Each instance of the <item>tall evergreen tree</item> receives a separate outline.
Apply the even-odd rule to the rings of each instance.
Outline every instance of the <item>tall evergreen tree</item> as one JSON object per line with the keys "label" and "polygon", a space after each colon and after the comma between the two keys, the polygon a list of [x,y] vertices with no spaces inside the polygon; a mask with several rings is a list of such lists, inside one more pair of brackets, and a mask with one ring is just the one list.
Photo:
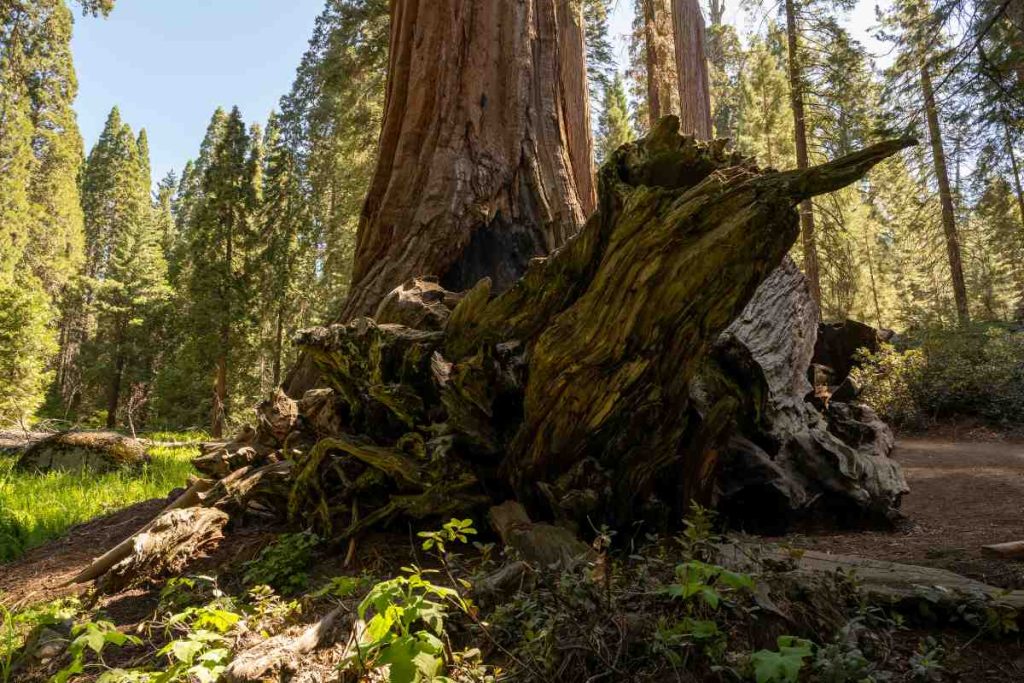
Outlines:
{"label": "tall evergreen tree", "polygon": [[194,330],[194,343],[198,343],[211,360],[210,374],[213,384],[210,418],[211,432],[216,437],[222,436],[226,419],[231,410],[232,363],[239,351],[245,334],[239,330],[245,324],[248,299],[245,246],[251,243],[252,216],[257,197],[251,162],[252,143],[237,106],[224,121],[223,133],[214,150],[198,188],[202,197],[188,227],[188,254],[193,266],[189,274],[188,291],[191,308],[190,322]]}
{"label": "tall evergreen tree", "polygon": [[598,163],[602,161],[617,148],[633,139],[633,132],[629,119],[628,103],[625,90],[624,82],[620,74],[616,73],[610,85],[605,91],[600,114],[596,147]]}

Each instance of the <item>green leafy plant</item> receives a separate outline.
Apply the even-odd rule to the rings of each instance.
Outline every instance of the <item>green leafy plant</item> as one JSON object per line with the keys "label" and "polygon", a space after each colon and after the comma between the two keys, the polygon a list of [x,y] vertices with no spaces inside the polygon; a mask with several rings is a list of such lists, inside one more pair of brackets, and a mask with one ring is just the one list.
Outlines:
{"label": "green leafy plant", "polygon": [[939,680],[944,670],[942,663],[944,650],[933,637],[929,636],[919,643],[916,651],[909,660],[911,672],[915,680],[926,682]]}
{"label": "green leafy plant", "polygon": [[138,637],[122,633],[109,621],[88,621],[75,626],[72,631],[72,640],[68,648],[68,652],[71,658],[70,663],[53,677],[53,683],[66,683],[74,676],[84,672],[86,667],[85,658],[87,653],[91,651],[99,661],[100,666],[104,666],[102,658],[103,651],[110,645],[120,647],[127,643],[141,645],[142,641]]}
{"label": "green leafy plant", "polygon": [[153,673],[147,681],[154,683],[175,683],[195,680],[201,683],[212,683],[218,679],[231,659],[230,639],[226,636],[241,621],[242,616],[235,608],[233,602],[225,598],[221,598],[205,606],[191,607],[170,616],[164,622],[165,635],[170,639],[155,655],[167,659],[167,668]]}
{"label": "green leafy plant", "polygon": [[306,587],[309,581],[308,569],[312,563],[312,551],[320,544],[320,537],[308,531],[294,534],[285,534],[262,550],[256,558],[245,565],[244,582],[249,585],[267,585],[286,595],[297,593]]}
{"label": "green leafy plant", "polygon": [[813,642],[792,636],[780,636],[777,640],[778,650],[761,650],[752,654],[750,658],[750,662],[756,683],[798,683],[801,671],[805,665],[807,659],[813,655]]}
{"label": "green leafy plant", "polygon": [[341,599],[347,598],[352,596],[368,587],[371,581],[367,576],[337,576],[331,578],[322,586],[309,595],[315,599],[329,597]]}
{"label": "green leafy plant", "polygon": [[684,601],[689,605],[697,603],[696,607],[703,607],[713,611],[718,609],[724,595],[741,590],[752,590],[754,586],[753,580],[749,575],[733,572],[719,566],[709,564],[696,560],[677,565],[675,569],[676,582],[666,585],[661,591],[668,595]]}
{"label": "green leafy plant", "polygon": [[365,621],[372,610],[372,615],[353,655],[342,667],[355,667],[368,671],[388,665],[391,683],[405,683],[441,680],[445,659],[443,637],[448,604],[467,611],[469,607],[456,590],[434,584],[424,578],[424,572],[416,568],[403,568],[408,574],[375,585],[358,607],[359,618]]}
{"label": "green leafy plant", "polygon": [[37,626],[56,625],[74,618],[81,610],[81,602],[76,598],[70,597],[37,604],[17,612],[6,609],[0,604],[0,682],[8,683],[19,650],[23,647],[26,635]]}
{"label": "green leafy plant", "polygon": [[443,525],[441,530],[418,532],[418,536],[425,539],[422,545],[423,550],[436,549],[438,553],[443,555],[447,553],[446,544],[451,542],[468,543],[468,536],[477,534],[471,519],[458,520],[454,518]]}

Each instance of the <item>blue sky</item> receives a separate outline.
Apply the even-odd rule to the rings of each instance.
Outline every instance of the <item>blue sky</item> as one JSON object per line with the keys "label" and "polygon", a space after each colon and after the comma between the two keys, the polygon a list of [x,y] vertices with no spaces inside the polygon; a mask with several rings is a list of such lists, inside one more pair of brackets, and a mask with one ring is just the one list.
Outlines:
{"label": "blue sky", "polygon": [[217,106],[239,106],[247,122],[264,120],[290,86],[324,0],[118,0],[114,11],[108,19],[76,18],[73,46],[80,91],[76,107],[87,150],[94,144],[113,105],[119,106],[123,117],[136,131],[145,126],[150,142],[155,182],[172,168],[179,172],[185,161],[195,155],[211,114]]}
{"label": "blue sky", "polygon": [[[186,161],[195,155],[213,109],[238,105],[247,122],[264,121],[281,96],[287,92],[324,0],[118,0],[114,11],[108,19],[78,18],[73,45],[80,87],[77,108],[87,150],[94,144],[113,105],[119,106],[123,117],[136,131],[144,126],[148,132],[155,183],[173,168],[179,172]],[[626,65],[626,38],[632,19],[632,0],[616,0],[610,27],[621,64]],[[874,18],[874,0],[860,0],[848,23],[854,35],[876,51],[880,49],[866,34]],[[741,28],[747,20],[736,0],[729,0],[725,19]]]}

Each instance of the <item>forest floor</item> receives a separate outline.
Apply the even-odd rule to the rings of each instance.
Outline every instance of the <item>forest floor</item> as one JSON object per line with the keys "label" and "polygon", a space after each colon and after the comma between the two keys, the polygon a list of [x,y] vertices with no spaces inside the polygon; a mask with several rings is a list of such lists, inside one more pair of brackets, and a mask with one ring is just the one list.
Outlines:
{"label": "forest floor", "polygon": [[985,558],[981,553],[981,546],[1024,539],[1024,441],[950,441],[929,436],[901,439],[895,456],[903,468],[911,489],[901,508],[907,519],[897,532],[833,532],[817,534],[792,534],[776,540],[800,548],[943,568],[997,586],[1009,589],[1024,589],[1024,563]]}
{"label": "forest floor", "polygon": [[[896,532],[793,534],[774,540],[787,546],[944,568],[1003,588],[1024,588],[1024,563],[992,560],[980,556],[981,545],[1024,538],[1024,442],[951,441],[934,437],[901,439],[896,456],[904,467],[912,492],[903,502],[906,524]],[[64,536],[29,550],[21,559],[0,566],[0,606],[15,611],[57,598],[81,593],[84,587],[68,587],[63,584],[104,550],[111,547],[149,521],[167,500],[154,498],[72,527]],[[1017,640],[989,640],[968,629],[947,627],[936,630],[919,626],[894,630],[889,646],[893,660],[912,661],[928,642],[942,653],[943,674],[927,680],[986,682],[1024,680],[1024,656]],[[364,539],[354,568],[343,569],[337,553],[322,556],[310,573],[310,587],[341,574],[382,577],[393,575],[399,566],[424,560],[409,533]],[[222,575],[222,588],[230,594],[244,594],[237,569],[256,556],[279,529],[241,528],[230,534],[214,553],[190,568],[190,573]],[[133,589],[101,599],[95,607],[125,632],[139,632],[152,617],[158,601],[158,590]],[[923,680],[906,668],[891,681]],[[146,655],[130,647],[123,655],[129,659]]]}

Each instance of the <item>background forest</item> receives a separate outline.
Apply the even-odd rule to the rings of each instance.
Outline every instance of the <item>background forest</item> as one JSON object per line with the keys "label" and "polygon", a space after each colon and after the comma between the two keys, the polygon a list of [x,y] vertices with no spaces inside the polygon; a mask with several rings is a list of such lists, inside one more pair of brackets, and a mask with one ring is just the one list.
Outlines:
{"label": "background forest", "polygon": [[[209,426],[214,435],[247,418],[252,406],[282,382],[296,355],[291,340],[298,329],[334,320],[349,283],[356,230],[374,165],[388,62],[388,2],[384,0],[327,0],[289,91],[268,121],[247,121],[237,108],[216,109],[193,159],[178,173],[152,179],[144,121],[125,122],[115,105],[94,148],[84,151],[74,112],[76,81],[70,46],[75,11],[62,0],[0,0],[0,378],[0,418],[23,425],[38,419],[112,427]],[[919,340],[958,335],[951,363],[984,346],[1001,362],[985,382],[1014,382],[1024,353],[1009,330],[1024,317],[1024,204],[1019,156],[1024,123],[1024,2],[993,0],[896,0],[880,9],[876,31],[892,47],[883,70],[842,25],[850,1],[806,0],[744,5],[751,30],[724,23],[725,5],[712,0],[704,9],[713,131],[764,165],[784,169],[837,157],[883,137],[911,133],[924,143],[878,166],[863,182],[802,207],[804,238],[793,253],[818,291],[824,320],[854,318]],[[598,160],[646,131],[654,118],[679,109],[672,100],[675,62],[662,54],[671,47],[671,29],[664,21],[666,0],[636,0],[628,69],[617,61],[607,23],[613,0],[580,0],[584,6],[591,108]],[[111,11],[112,0],[83,0],[79,9],[93,17]]]}

